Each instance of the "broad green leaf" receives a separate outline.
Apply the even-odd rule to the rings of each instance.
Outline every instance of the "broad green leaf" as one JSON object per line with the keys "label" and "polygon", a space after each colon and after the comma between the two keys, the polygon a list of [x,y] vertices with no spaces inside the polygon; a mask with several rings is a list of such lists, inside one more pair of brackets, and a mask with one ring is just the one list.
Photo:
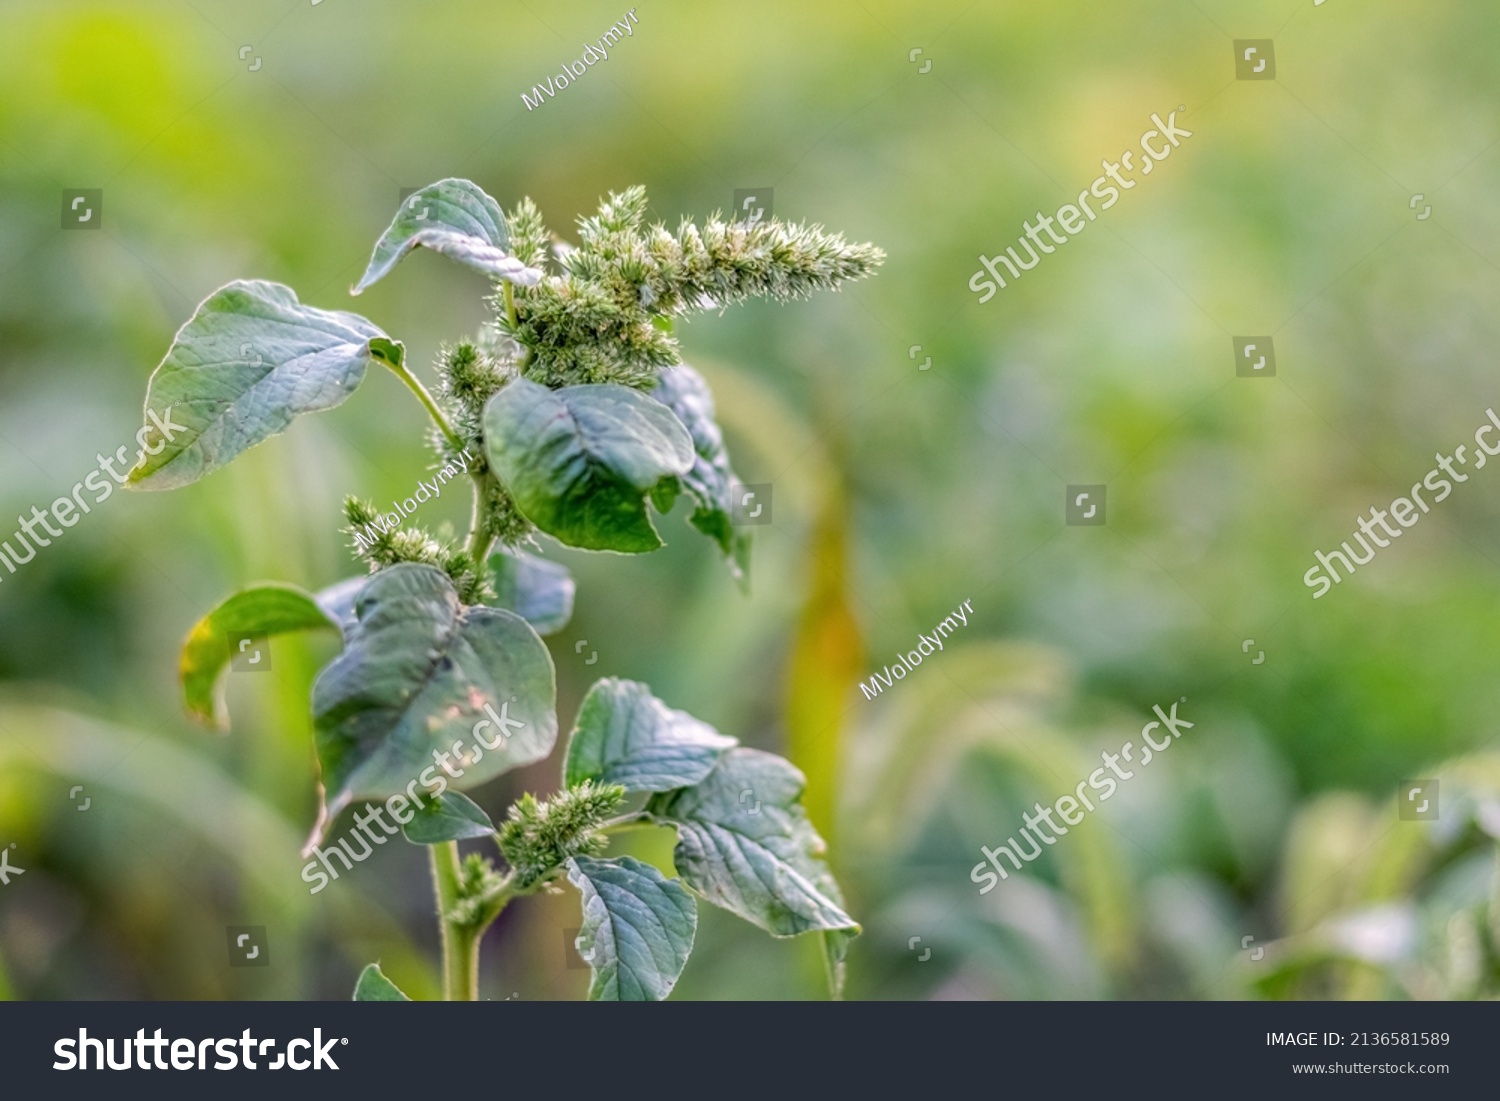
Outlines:
{"label": "broad green leaf", "polygon": [[758,750],[739,748],[728,751],[707,779],[695,786],[652,797],[645,808],[653,817],[679,830],[674,862],[684,881],[707,899],[778,936],[791,936],[813,930],[844,930],[853,935],[861,930],[830,891],[831,874],[820,858],[825,847],[798,802],[806,780],[787,760]]}
{"label": "broad green leaf", "polygon": [[617,783],[634,792],[661,792],[697,784],[710,774],[721,755],[738,743],[687,713],[669,708],[653,695],[645,684],[610,677],[594,684],[581,705],[567,750],[564,784],[570,788],[588,779],[600,784]]}
{"label": "broad green leaf", "polygon": [[357,295],[389,273],[406,254],[418,247],[430,248],[474,269],[523,286],[535,286],[544,275],[509,254],[508,226],[496,201],[469,180],[449,178],[420,189],[405,199],[392,223],[377,242],[365,274],[350,293]]}
{"label": "broad green leaf", "polygon": [[706,382],[696,370],[684,364],[662,370],[652,396],[672,410],[690,434],[696,452],[693,467],[681,480],[697,505],[689,520],[699,530],[714,539],[728,559],[736,577],[743,580],[748,575],[751,537],[747,529],[733,526],[731,488],[736,479],[730,465],[721,429],[717,423],[712,395]]}
{"label": "broad green leaf", "polygon": [[424,795],[411,821],[402,827],[407,840],[415,844],[424,845],[489,836],[495,833],[494,825],[484,810],[467,797],[454,790],[435,797]]}
{"label": "broad green leaf", "polygon": [[[337,617],[314,596],[291,584],[267,583],[240,590],[223,601],[196,624],[185,641],[180,658],[180,674],[187,711],[197,720],[221,730],[228,727],[228,719],[221,679],[238,646],[237,636],[270,635],[300,630],[338,627]],[[253,643],[246,642],[243,648],[247,654],[255,654]]]}
{"label": "broad green leaf", "polygon": [[352,1000],[359,1002],[396,1002],[412,1000],[383,974],[378,964],[370,964],[361,972]]}
{"label": "broad green leaf", "polygon": [[677,879],[666,880],[657,869],[631,857],[603,859],[579,856],[567,860],[568,878],[582,896],[583,923],[575,945],[592,970],[589,999],[612,1001],[660,1001],[666,998],[678,980],[690,954],[697,924],[696,903]]}
{"label": "broad green leaf", "polygon": [[510,383],[491,399],[485,414],[485,436],[489,459],[523,513],[541,529],[569,546],[634,553],[655,550],[663,544],[649,518],[646,499],[665,482],[673,483],[692,468],[694,452],[688,433],[669,408],[634,390],[615,384],[578,385],[555,390],[520,378]]}
{"label": "broad green leaf", "polygon": [[366,319],[350,313],[326,311],[301,304],[290,287],[263,281],[238,281],[221,288],[203,302],[180,331],[147,388],[147,423],[157,454],[140,453],[127,485],[150,490],[178,488],[200,479],[262,441],[285,430],[297,415],[338,407],[358,387],[372,359],[400,366],[404,349]]}
{"label": "broad green leaf", "polygon": [[548,650],[524,619],[504,609],[461,606],[451,582],[440,570],[424,565],[402,562],[375,575],[355,603],[358,622],[347,634],[345,651],[320,674],[313,689],[313,712],[325,805],[309,846],[320,842],[333,818],[356,797],[384,797],[441,779],[453,790],[468,789],[549,754],[556,740],[555,673]]}
{"label": "broad green leaf", "polygon": [[492,554],[489,560],[492,580],[496,594],[494,604],[515,612],[525,618],[540,635],[550,635],[563,629],[571,618],[575,592],[575,584],[567,568],[560,564],[532,554],[502,550]]}

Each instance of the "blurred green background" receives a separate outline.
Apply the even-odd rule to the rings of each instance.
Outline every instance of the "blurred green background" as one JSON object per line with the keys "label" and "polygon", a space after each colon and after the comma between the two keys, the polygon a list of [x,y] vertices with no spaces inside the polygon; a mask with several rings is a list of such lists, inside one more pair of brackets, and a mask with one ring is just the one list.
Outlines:
{"label": "blurred green background", "polygon": [[[519,99],[625,14],[603,3],[214,0],[2,3],[0,31],[0,517],[48,505],[135,433],[148,375],[198,301],[232,278],[276,279],[321,308],[356,308],[406,344],[416,365],[484,321],[483,281],[434,255],[418,255],[354,304],[346,297],[405,188],[465,175],[509,206],[528,193],[562,233],[608,191],[643,182],[664,221],[729,208],[734,188],[773,188],[776,216],[817,221],[889,253],[877,278],[803,304],[755,304],[680,327],[687,356],[711,381],[741,479],[773,485],[773,524],[759,528],[748,598],[678,511],[659,522],[670,546],[640,559],[548,549],[579,579],[575,621],[553,640],[563,729],[595,676],[625,675],[746,742],[789,754],[809,775],[808,802],[864,933],[851,952],[850,998],[1477,997],[1500,992],[1500,763],[1496,756],[1500,472],[1479,471],[1401,540],[1316,603],[1302,572],[1471,433],[1500,398],[1496,379],[1500,8],[1455,0],[1196,2],[638,4],[636,33],[535,112]],[[338,529],[341,496],[405,497],[428,469],[422,411],[390,375],[374,371],[360,393],[198,484],[171,494],[116,494],[0,586],[0,843],[25,873],[0,889],[0,996],[20,998],[346,998],[369,959],[417,997],[436,993],[436,937],[425,854],[401,842],[309,898],[297,852],[317,809],[307,692],[332,640],[277,639],[271,676],[230,676],[231,736],[197,730],[181,713],[177,647],[197,618],[238,585],[273,578],[317,589],[355,571]],[[1064,795],[1164,705],[1181,698],[1193,731],[1040,860],[981,898],[968,871],[1034,804]],[[983,306],[965,286],[977,265],[1080,190],[1173,108],[1194,136],[1085,232]],[[815,944],[776,940],[706,905],[678,998],[824,997]],[[589,975],[566,947],[579,916],[572,892],[516,904],[485,940],[485,997],[581,998]],[[977,613],[946,649],[873,701],[854,687],[967,598]],[[554,788],[556,760],[469,793],[497,816],[520,791]],[[1273,334],[1276,378],[1236,379],[1232,337]],[[1063,525],[1067,484],[1107,484],[1105,527]],[[1234,38],[1274,38],[1276,80],[1235,81]],[[272,966],[230,968],[227,925],[266,925]],[[104,189],[99,230],[59,229],[66,188]],[[1399,783],[1439,779],[1439,821],[1398,819]],[[633,835],[632,852],[669,866],[669,836]],[[466,521],[466,501],[425,504],[422,520]]]}

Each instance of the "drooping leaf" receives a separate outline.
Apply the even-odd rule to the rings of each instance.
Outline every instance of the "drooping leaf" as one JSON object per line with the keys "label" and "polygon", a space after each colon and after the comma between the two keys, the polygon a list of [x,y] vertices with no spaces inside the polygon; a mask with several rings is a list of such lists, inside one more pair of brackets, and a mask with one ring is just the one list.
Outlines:
{"label": "drooping leaf", "polygon": [[656,868],[628,856],[612,860],[580,856],[567,860],[568,878],[582,896],[583,920],[577,942],[578,950],[593,970],[589,999],[612,1001],[664,1001],[677,982],[691,952],[697,923],[696,903],[677,879],[666,880]]}
{"label": "drooping leaf", "polygon": [[366,966],[359,977],[352,1000],[359,1002],[401,1002],[412,1000],[383,974],[378,964],[373,963]]}
{"label": "drooping leaf", "polygon": [[532,554],[502,550],[492,554],[489,560],[492,580],[496,594],[494,604],[515,612],[525,618],[540,635],[550,635],[562,630],[571,618],[576,586],[569,571],[560,564]]}
{"label": "drooping leaf", "polygon": [[798,770],[782,758],[757,750],[738,748],[726,753],[706,779],[696,786],[654,796],[645,809],[659,821],[677,827],[678,839],[673,861],[685,882],[709,901],[740,916],[777,936],[791,936],[813,930],[843,930],[855,935],[861,929],[830,893],[831,874],[820,858],[824,847],[798,802],[806,781]]}
{"label": "drooping leaf", "polygon": [[423,845],[484,837],[495,833],[495,827],[486,812],[466,796],[456,791],[448,791],[438,796],[424,795],[411,821],[402,827],[406,839],[414,844]]}
{"label": "drooping leaf", "polygon": [[509,254],[509,232],[502,212],[495,200],[469,180],[449,178],[417,190],[403,202],[397,214],[376,245],[366,272],[350,293],[357,295],[389,273],[406,254],[418,247],[425,247],[443,254],[471,268],[523,286],[535,286],[544,275]]}
{"label": "drooping leaf", "polygon": [[706,382],[698,372],[684,363],[662,370],[652,396],[672,410],[690,434],[696,452],[693,467],[681,480],[696,503],[690,521],[696,528],[716,541],[727,558],[736,577],[742,579],[748,576],[751,536],[747,529],[733,525],[731,489],[736,479],[730,464],[721,429],[716,421],[713,398]]}
{"label": "drooping leaf", "polygon": [[[455,790],[466,789],[549,755],[556,739],[555,672],[547,648],[523,618],[503,609],[461,606],[451,581],[441,571],[425,565],[402,563],[378,573],[361,593],[356,605],[357,623],[348,633],[345,652],[320,673],[313,690],[313,710],[325,805],[309,845],[320,842],[331,819],[355,797],[385,797],[405,790],[422,776],[441,777]],[[442,753],[453,754],[446,768],[437,767]]]}
{"label": "drooping leaf", "polygon": [[[199,621],[186,638],[181,654],[179,667],[186,708],[195,719],[220,730],[229,726],[221,679],[238,646],[234,640],[243,636],[266,636],[300,630],[338,627],[336,616],[315,597],[294,585],[266,582],[233,593]],[[246,653],[253,653],[249,640],[241,638]]]}
{"label": "drooping leaf", "polygon": [[175,488],[192,483],[224,465],[249,448],[285,430],[297,415],[334,408],[348,398],[361,382],[372,359],[400,366],[405,350],[366,319],[350,313],[320,310],[300,303],[291,288],[265,281],[236,281],[220,289],[202,303],[181,330],[149,383],[146,410],[157,454],[142,453],[129,476],[129,487],[153,490]]}
{"label": "drooping leaf", "polygon": [[609,677],[594,684],[581,705],[567,751],[564,782],[568,788],[590,779],[598,783],[617,783],[634,792],[661,792],[697,784],[708,776],[722,755],[738,743],[687,713],[668,708],[642,683]]}
{"label": "drooping leaf", "polygon": [[485,414],[485,440],[490,461],[523,513],[541,529],[569,546],[640,554],[663,545],[649,517],[645,499],[666,481],[674,482],[693,467],[692,439],[670,409],[634,390],[615,384],[576,385],[554,391],[528,380],[518,378],[492,397]]}

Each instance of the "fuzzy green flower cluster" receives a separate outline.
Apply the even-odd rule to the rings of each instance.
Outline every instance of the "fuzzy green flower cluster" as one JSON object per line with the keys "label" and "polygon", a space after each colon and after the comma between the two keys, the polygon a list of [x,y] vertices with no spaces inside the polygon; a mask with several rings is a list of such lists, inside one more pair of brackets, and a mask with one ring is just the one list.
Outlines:
{"label": "fuzzy green flower cluster", "polygon": [[885,259],[881,250],[867,244],[853,244],[818,227],[779,221],[727,222],[716,214],[700,228],[685,218],[674,233],[661,223],[646,226],[646,190],[638,186],[609,196],[595,216],[580,219],[578,247],[554,245],[534,204],[525,199],[509,216],[512,249],[518,260],[549,273],[535,287],[506,287],[494,298],[498,338],[521,350],[517,368],[527,378],[554,388],[573,384],[611,382],[649,389],[660,370],[682,361],[669,321],[692,310],[719,309],[758,295],[780,301],[804,297],[868,275]]}
{"label": "fuzzy green flower cluster", "polygon": [[476,571],[475,563],[460,543],[438,541],[421,528],[402,527],[383,532],[377,523],[381,512],[371,503],[349,494],[343,501],[343,510],[348,526],[342,530],[351,537],[362,536],[370,541],[368,545],[352,544],[358,554],[368,562],[371,573],[402,562],[414,562],[429,565],[444,571],[449,576],[464,603],[477,603],[492,594],[484,577]]}
{"label": "fuzzy green flower cluster", "polygon": [[[437,400],[446,407],[455,431],[472,454],[480,456],[473,470],[481,497],[475,517],[478,532],[487,545],[498,541],[502,546],[513,547],[529,537],[536,529],[520,512],[499,479],[491,472],[484,454],[482,422],[485,407],[492,396],[516,375],[515,368],[506,361],[470,342],[463,342],[440,351]],[[459,450],[441,432],[434,429],[431,436],[439,467],[456,460]]]}
{"label": "fuzzy green flower cluster", "polygon": [[506,882],[489,859],[479,854],[468,854],[460,866],[457,889],[458,898],[447,915],[448,920],[459,926],[472,927],[481,924],[488,904],[495,894],[505,888]]}
{"label": "fuzzy green flower cluster", "polygon": [[566,860],[573,856],[602,854],[607,841],[598,830],[601,824],[622,805],[626,792],[624,787],[614,784],[595,786],[590,780],[584,782],[541,803],[528,793],[510,808],[507,821],[500,827],[498,842],[502,852],[513,870],[515,887],[520,891],[528,890],[557,876]]}

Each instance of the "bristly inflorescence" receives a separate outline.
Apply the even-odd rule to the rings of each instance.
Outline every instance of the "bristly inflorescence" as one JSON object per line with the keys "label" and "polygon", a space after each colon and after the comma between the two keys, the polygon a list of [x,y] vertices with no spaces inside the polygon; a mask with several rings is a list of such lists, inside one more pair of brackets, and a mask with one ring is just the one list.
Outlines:
{"label": "bristly inflorescence", "polygon": [[437,362],[439,380],[438,394],[450,407],[452,424],[460,438],[467,442],[482,442],[482,423],[484,407],[491,397],[515,374],[515,369],[465,340],[454,346],[445,346],[440,349]]}
{"label": "bristly inflorescence", "polygon": [[457,899],[446,917],[454,924],[465,927],[472,927],[481,923],[488,896],[504,886],[503,878],[496,870],[492,862],[487,857],[471,853],[465,857],[460,867],[457,888]]}
{"label": "bristly inflorescence", "polygon": [[715,214],[700,228],[685,218],[674,233],[660,223],[646,226],[646,190],[638,186],[609,196],[596,215],[579,220],[579,243],[551,264],[553,243],[533,203],[525,199],[510,216],[511,249],[518,258],[543,271],[561,269],[532,287],[517,287],[495,298],[498,332],[522,350],[517,367],[526,378],[554,387],[583,383],[612,382],[649,388],[661,369],[680,363],[679,348],[670,331],[670,319],[693,310],[719,309],[758,296],[784,302],[869,275],[885,256],[869,244],[851,244],[819,227],[778,221],[727,222]]}
{"label": "bristly inflorescence", "polygon": [[[481,496],[478,522],[484,538],[512,547],[529,538],[536,529],[519,511],[502,484],[489,470],[483,439],[483,417],[486,404],[517,372],[514,366],[491,351],[468,341],[441,349],[438,358],[438,399],[447,408],[453,429],[470,453],[471,470],[475,475]],[[456,448],[443,433],[434,429],[430,438],[441,466],[456,460]]]}
{"label": "bristly inflorescence", "polygon": [[402,562],[414,562],[429,565],[444,571],[453,583],[461,599],[466,603],[478,603],[492,594],[485,577],[476,571],[474,562],[461,545],[440,542],[420,528],[401,527],[383,530],[381,514],[372,504],[350,495],[343,502],[344,515],[349,526],[343,530],[351,536],[362,536],[368,543],[354,542],[355,553],[366,560],[372,573]]}
{"label": "bristly inflorescence", "polygon": [[602,853],[607,842],[598,827],[624,803],[625,788],[616,784],[595,785],[588,780],[579,785],[559,794],[546,802],[540,802],[528,793],[510,808],[508,820],[499,829],[499,845],[514,874],[516,889],[525,890],[559,876],[566,860],[574,856]]}

